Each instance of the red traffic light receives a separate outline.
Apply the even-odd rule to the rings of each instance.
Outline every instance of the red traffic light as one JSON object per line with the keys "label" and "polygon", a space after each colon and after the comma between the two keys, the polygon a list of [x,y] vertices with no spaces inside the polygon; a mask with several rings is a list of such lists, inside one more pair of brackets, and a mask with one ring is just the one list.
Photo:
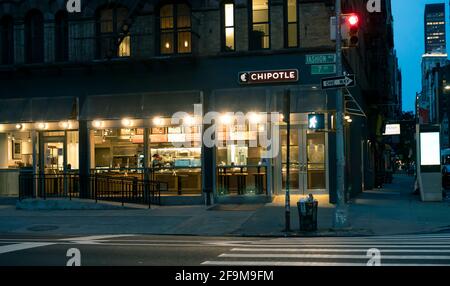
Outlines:
{"label": "red traffic light", "polygon": [[353,14],[354,15],[350,15],[347,19],[348,22],[350,26],[356,26],[359,22],[359,18],[358,16]]}

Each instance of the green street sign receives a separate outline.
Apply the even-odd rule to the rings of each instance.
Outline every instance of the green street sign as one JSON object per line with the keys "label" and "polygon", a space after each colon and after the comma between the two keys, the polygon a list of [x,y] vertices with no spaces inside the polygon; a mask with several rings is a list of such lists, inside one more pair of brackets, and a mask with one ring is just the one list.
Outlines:
{"label": "green street sign", "polygon": [[331,64],[336,62],[336,55],[334,54],[316,54],[314,55],[306,55],[306,63],[307,65],[318,64]]}
{"label": "green street sign", "polygon": [[314,75],[320,75],[331,74],[335,74],[336,72],[336,65],[334,64],[327,64],[325,65],[312,65],[311,68],[311,74]]}

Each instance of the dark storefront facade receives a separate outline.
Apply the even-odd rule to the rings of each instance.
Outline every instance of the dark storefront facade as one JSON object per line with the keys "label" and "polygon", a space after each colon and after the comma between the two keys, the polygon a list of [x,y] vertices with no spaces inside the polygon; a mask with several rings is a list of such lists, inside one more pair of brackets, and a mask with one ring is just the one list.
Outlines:
{"label": "dark storefront facade", "polygon": [[[330,195],[330,202],[335,200],[335,140],[334,129],[335,91],[321,91],[320,78],[336,75],[333,64],[334,43],[329,40],[329,17],[333,13],[328,1],[274,1],[268,2],[254,1],[230,1],[204,9],[200,1],[174,2],[137,1],[143,2],[133,27],[117,47],[111,41],[122,27],[120,23],[126,15],[127,1],[118,1],[117,6],[94,0],[82,15],[57,16],[58,22],[47,14],[43,32],[39,30],[25,42],[33,61],[29,62],[23,51],[2,43],[4,55],[9,51],[16,63],[2,62],[0,92],[0,172],[3,189],[18,189],[19,174],[25,170],[40,176],[76,176],[80,197],[91,197],[93,186],[90,178],[96,174],[163,182],[167,185],[161,197],[164,204],[189,204],[269,201],[276,195],[282,195],[286,186],[286,125],[282,119],[284,93],[291,95],[290,186],[294,193],[304,194],[315,193]],[[368,130],[372,126],[364,116],[349,115],[346,125],[347,188],[351,196],[372,185],[374,176],[374,153]],[[240,75],[244,72],[297,70],[296,80],[243,84]],[[39,10],[57,12],[57,7],[23,7],[18,5],[14,14],[16,27],[39,26]],[[218,139],[227,142],[222,146],[208,146],[202,139],[213,123],[204,122],[206,115],[214,113]],[[366,82],[361,75],[361,83],[348,91],[365,110],[364,87]],[[324,114],[325,128],[318,131],[308,127],[308,114]],[[22,34],[5,26],[6,38],[15,32],[15,42],[20,41]],[[309,60],[318,55],[327,55],[321,67]],[[269,147],[260,143],[260,134],[264,134],[275,143]],[[318,24],[306,35],[302,27],[313,21]],[[357,73],[351,62],[345,62],[348,73]],[[240,113],[245,114],[245,122],[237,122],[235,116]],[[182,112],[181,121],[172,119],[176,112]],[[64,181],[64,189],[75,187]],[[52,52],[52,42],[58,51]]]}

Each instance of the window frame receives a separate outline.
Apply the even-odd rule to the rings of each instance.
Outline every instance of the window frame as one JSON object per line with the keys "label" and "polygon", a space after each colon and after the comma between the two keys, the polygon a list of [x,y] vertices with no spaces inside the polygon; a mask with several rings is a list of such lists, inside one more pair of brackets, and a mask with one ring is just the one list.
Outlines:
{"label": "window frame", "polygon": [[[271,9],[271,0],[267,0],[268,4],[267,9],[268,13],[267,18],[267,22],[257,22],[255,23],[253,20],[253,1],[256,1],[254,0],[248,0],[247,4],[248,6],[248,50],[251,51],[270,50],[272,46],[272,36]],[[253,27],[255,24],[267,24],[268,26],[268,36],[269,40],[267,48],[260,48],[260,49],[252,47],[251,36],[251,35],[253,31]]]}
{"label": "window frame", "polygon": [[[220,12],[221,19],[221,51],[224,52],[235,52],[236,50],[236,4],[234,0],[225,0],[221,2],[221,7],[220,5],[221,13]],[[233,26],[226,26],[226,22],[225,7],[228,3],[233,5]],[[226,45],[226,29],[228,28],[233,28],[233,49],[229,49]]]}
{"label": "window frame", "polygon": [[[300,43],[299,22],[299,0],[295,0],[296,2],[296,12],[295,10],[296,16],[296,21],[294,22],[289,22],[288,15],[288,10],[289,6],[288,4],[288,0],[287,0],[284,3],[284,47],[288,49],[293,49],[298,48],[300,47]],[[296,45],[294,46],[289,46],[289,28],[290,24],[294,24],[295,23],[296,25]]]}
{"label": "window frame", "polygon": [[[157,54],[161,56],[186,55],[189,55],[193,53],[193,48],[192,13],[192,8],[190,4],[186,1],[178,1],[165,1],[161,3],[157,8],[157,25],[155,25],[157,30]],[[172,28],[168,28],[164,29],[161,26],[161,9],[167,5],[172,5]],[[189,27],[178,27],[179,13],[178,5],[186,5],[189,9]],[[178,47],[179,43],[178,38],[181,33],[186,33],[187,31],[189,34],[189,39],[190,43],[189,52],[180,52]],[[172,52],[168,53],[164,53],[162,50],[162,35],[166,33],[173,35]]]}
{"label": "window frame", "polygon": [[[129,50],[129,55],[125,56],[120,56],[120,45],[118,46],[116,51],[114,55],[109,56],[109,54],[103,55],[102,41],[103,37],[111,36],[113,42],[117,39],[114,37],[119,35],[119,18],[118,9],[125,9],[127,14],[129,13],[129,8],[124,5],[114,5],[108,4],[106,5],[100,6],[97,10],[95,15],[96,25],[95,31],[96,35],[96,46],[95,57],[100,60],[104,59],[113,58],[128,58],[132,56],[132,43],[130,34],[125,36],[121,44],[125,41],[127,37],[130,37]],[[112,20],[111,18],[112,32],[102,32],[102,11],[112,10]]]}

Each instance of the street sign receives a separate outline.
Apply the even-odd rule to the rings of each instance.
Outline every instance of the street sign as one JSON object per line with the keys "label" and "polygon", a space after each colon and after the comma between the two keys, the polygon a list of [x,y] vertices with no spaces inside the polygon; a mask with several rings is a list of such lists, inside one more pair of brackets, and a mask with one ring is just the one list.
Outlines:
{"label": "street sign", "polygon": [[296,69],[287,69],[285,70],[274,70],[258,71],[254,71],[240,72],[238,76],[240,84],[246,84],[244,85],[255,84],[274,83],[299,82],[299,71]]}
{"label": "street sign", "polygon": [[336,65],[334,64],[326,64],[324,65],[312,65],[311,68],[311,74],[314,75],[334,74],[336,74]]}
{"label": "street sign", "polygon": [[351,87],[355,86],[356,82],[355,75],[346,75],[344,76],[336,77],[324,78],[323,77],[321,81],[322,89],[336,89],[346,87]]}
{"label": "street sign", "polygon": [[336,54],[317,54],[313,55],[306,55],[306,63],[307,65],[318,64],[331,64],[336,62]]}

